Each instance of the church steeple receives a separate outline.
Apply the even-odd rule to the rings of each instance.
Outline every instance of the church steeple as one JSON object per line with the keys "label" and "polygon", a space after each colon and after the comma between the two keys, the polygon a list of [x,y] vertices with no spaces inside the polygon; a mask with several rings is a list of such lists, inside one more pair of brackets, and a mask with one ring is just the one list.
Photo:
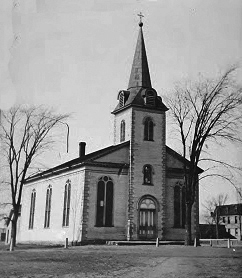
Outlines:
{"label": "church steeple", "polygon": [[141,87],[142,88],[152,88],[151,83],[149,70],[146,52],[143,34],[142,28],[143,24],[141,20],[142,14],[139,14],[140,18],[139,28],[140,26],[140,28],[137,42],[133,61],[130,77],[128,86],[128,90],[131,88]]}

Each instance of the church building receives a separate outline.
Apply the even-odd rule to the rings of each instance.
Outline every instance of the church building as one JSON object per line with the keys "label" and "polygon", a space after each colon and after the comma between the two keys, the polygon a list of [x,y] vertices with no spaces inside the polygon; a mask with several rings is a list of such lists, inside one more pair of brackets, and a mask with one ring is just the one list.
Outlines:
{"label": "church building", "polygon": [[[158,237],[162,240],[185,240],[185,201],[184,174],[183,170],[184,164],[189,168],[190,162],[166,145],[166,114],[168,109],[155,89],[152,87],[143,34],[143,23],[140,21],[138,38],[129,81],[127,89],[120,90],[117,97],[117,105],[112,112],[114,119],[114,144],[110,146],[88,154],[85,153],[86,142],[79,143],[79,156],[72,160],[37,174],[26,180],[23,191],[21,215],[17,239],[19,243],[63,243],[67,237],[72,242],[80,244],[100,240],[150,240]],[[198,233],[199,223],[199,191],[197,186],[195,201],[192,211],[192,230],[193,238]],[[203,169],[197,168],[197,174],[201,173]]]}

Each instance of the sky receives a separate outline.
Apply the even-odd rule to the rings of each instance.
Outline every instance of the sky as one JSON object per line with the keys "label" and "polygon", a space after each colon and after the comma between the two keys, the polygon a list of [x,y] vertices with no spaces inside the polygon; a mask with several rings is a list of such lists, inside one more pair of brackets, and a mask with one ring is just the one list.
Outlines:
{"label": "sky", "polygon": [[[58,150],[48,158],[48,167],[53,166],[78,156],[78,142],[83,141],[87,142],[86,152],[88,153],[113,144],[113,116],[111,112],[117,104],[118,91],[127,88],[138,32],[139,12],[143,12],[143,28],[152,84],[160,96],[169,96],[174,88],[175,83],[185,79],[193,80],[198,76],[215,77],[234,63],[241,63],[242,57],[242,0],[234,0],[107,0],[1,0],[0,14],[0,109],[5,110],[17,103],[26,103],[32,105],[44,104],[53,107],[60,113],[72,113],[68,123],[70,127],[70,138],[69,153],[66,153],[65,141],[59,145]],[[200,203],[221,191],[229,194],[229,202],[236,202],[235,193],[232,187],[214,179],[201,181],[200,192]],[[211,150],[216,156],[237,165],[242,165],[242,152],[238,146],[230,145]],[[177,149],[168,131],[166,144]],[[242,74],[240,70],[238,77],[241,81]]]}

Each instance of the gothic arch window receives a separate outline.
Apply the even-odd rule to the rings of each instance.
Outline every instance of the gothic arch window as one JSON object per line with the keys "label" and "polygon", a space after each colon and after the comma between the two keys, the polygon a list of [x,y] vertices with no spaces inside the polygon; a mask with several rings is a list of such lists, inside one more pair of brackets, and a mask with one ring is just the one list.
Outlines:
{"label": "gothic arch window", "polygon": [[102,176],[104,177],[99,178],[97,188],[97,201],[96,222],[96,226],[99,227],[109,227],[113,226],[113,182],[111,178],[107,176]]}
{"label": "gothic arch window", "polygon": [[143,171],[143,183],[147,185],[152,185],[152,180],[153,170],[151,165],[146,164],[145,166],[144,164]]}
{"label": "gothic arch window", "polygon": [[50,220],[51,206],[52,191],[52,187],[49,185],[47,189],[46,195],[46,199],[45,214],[44,228],[49,228],[50,224]]}
{"label": "gothic arch window", "polygon": [[125,140],[125,122],[126,121],[122,120],[120,126],[120,142],[126,141]]}
{"label": "gothic arch window", "polygon": [[65,185],[64,196],[63,217],[63,219],[62,226],[67,227],[65,226],[69,226],[69,221],[70,209],[70,205],[71,189],[71,181],[69,180],[68,179]]}
{"label": "gothic arch window", "polygon": [[33,229],[34,221],[35,205],[36,197],[36,193],[35,189],[34,189],[31,194],[30,212],[29,219],[29,229]]}
{"label": "gothic arch window", "polygon": [[154,125],[153,121],[150,117],[146,117],[148,118],[145,118],[144,123],[144,140],[147,141],[153,141],[154,131]]}
{"label": "gothic arch window", "polygon": [[181,186],[180,184],[176,184],[174,188],[174,227],[183,228],[185,227],[186,206],[186,202],[185,197],[186,193],[185,192],[185,186]]}

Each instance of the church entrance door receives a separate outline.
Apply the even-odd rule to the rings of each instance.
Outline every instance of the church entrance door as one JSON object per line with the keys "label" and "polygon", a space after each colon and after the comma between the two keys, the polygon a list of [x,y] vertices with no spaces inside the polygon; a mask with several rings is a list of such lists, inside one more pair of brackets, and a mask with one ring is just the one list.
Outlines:
{"label": "church entrance door", "polygon": [[156,220],[156,208],[155,204],[153,200],[146,198],[148,199],[145,199],[141,202],[139,212],[139,238],[144,240],[156,238],[156,224],[155,226]]}

